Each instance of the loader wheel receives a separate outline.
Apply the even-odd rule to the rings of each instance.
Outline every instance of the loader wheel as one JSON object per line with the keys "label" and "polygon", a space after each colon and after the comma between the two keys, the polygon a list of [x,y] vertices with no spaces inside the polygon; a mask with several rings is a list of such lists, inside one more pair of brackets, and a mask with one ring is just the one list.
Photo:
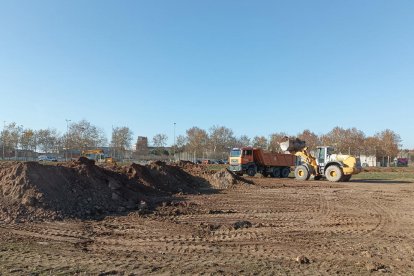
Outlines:
{"label": "loader wheel", "polygon": [[349,182],[352,176],[351,174],[349,175],[344,175],[341,180],[341,181],[345,182]]}
{"label": "loader wheel", "polygon": [[276,167],[274,167],[272,171],[272,177],[277,178],[279,178],[281,173],[280,168]]}
{"label": "loader wheel", "polygon": [[255,168],[251,167],[249,168],[248,168],[247,173],[249,176],[253,176],[257,173],[256,172]]}
{"label": "loader wheel", "polygon": [[308,170],[305,166],[301,165],[299,166],[297,166],[294,173],[296,179],[299,180],[308,180],[310,176],[310,174]]}
{"label": "loader wheel", "polygon": [[341,168],[335,165],[332,165],[328,167],[325,172],[325,175],[328,181],[334,182],[338,182],[341,181],[342,177],[343,177],[343,173]]}
{"label": "loader wheel", "polygon": [[281,172],[281,177],[283,178],[287,178],[289,176],[290,172],[290,168],[286,167],[284,167]]}

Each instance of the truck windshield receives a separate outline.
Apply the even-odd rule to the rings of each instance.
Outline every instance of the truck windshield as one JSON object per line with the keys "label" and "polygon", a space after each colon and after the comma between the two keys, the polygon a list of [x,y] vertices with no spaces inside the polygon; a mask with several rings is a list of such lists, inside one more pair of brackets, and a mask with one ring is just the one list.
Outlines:
{"label": "truck windshield", "polygon": [[242,152],[238,149],[235,149],[230,152],[230,157],[240,157],[241,153]]}

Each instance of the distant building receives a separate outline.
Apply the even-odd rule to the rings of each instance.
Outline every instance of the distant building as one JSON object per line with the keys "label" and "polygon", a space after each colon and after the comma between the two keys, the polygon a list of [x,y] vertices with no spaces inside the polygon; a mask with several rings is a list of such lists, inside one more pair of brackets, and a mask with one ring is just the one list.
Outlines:
{"label": "distant building", "polygon": [[365,155],[360,155],[360,162],[363,167],[372,167],[377,166],[377,161],[376,156],[372,155],[369,156]]}
{"label": "distant building", "polygon": [[148,155],[149,151],[148,144],[148,138],[143,136],[138,136],[137,142],[136,145],[135,150],[138,155]]}

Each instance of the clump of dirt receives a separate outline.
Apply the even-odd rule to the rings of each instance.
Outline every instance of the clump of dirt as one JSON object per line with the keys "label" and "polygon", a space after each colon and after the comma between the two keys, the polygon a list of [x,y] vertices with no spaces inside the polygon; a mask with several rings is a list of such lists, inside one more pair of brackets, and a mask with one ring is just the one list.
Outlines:
{"label": "clump of dirt", "polygon": [[187,161],[181,161],[177,164],[180,167],[191,175],[198,176],[207,180],[213,188],[220,189],[227,189],[235,187],[235,185],[246,184],[253,184],[253,182],[245,179],[246,178],[241,177],[226,169],[224,169],[217,171],[208,170],[206,166],[204,165],[195,164],[191,162]]}
{"label": "clump of dirt", "polygon": [[209,181],[210,184],[214,187],[218,189],[228,189],[234,187],[235,185],[246,184],[252,184],[254,183],[239,176],[226,169],[223,169],[213,174],[208,177]]}

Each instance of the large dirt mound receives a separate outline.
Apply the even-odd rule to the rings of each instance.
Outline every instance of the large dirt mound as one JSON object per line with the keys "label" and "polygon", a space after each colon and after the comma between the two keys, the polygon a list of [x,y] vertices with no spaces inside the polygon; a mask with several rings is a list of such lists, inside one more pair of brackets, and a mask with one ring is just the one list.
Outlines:
{"label": "large dirt mound", "polygon": [[134,164],[124,167],[104,167],[96,166],[93,161],[81,157],[80,160],[56,165],[47,165],[34,162],[7,162],[0,164],[0,221],[29,221],[62,219],[67,217],[80,218],[92,218],[115,212],[120,212],[139,208],[143,206],[150,207],[161,202],[167,197],[180,193],[198,193],[206,188],[212,187],[220,189],[227,189],[237,184],[247,182],[227,170],[223,170],[216,173],[208,170],[203,166],[187,163],[176,165],[171,165],[158,161],[145,166]]}
{"label": "large dirt mound", "polygon": [[145,185],[153,188],[158,191],[175,194],[176,193],[198,193],[198,188],[207,186],[208,182],[203,178],[196,176],[185,171],[180,167],[172,165],[167,165],[165,162],[157,161],[144,166],[137,164],[133,164],[125,169],[130,178],[136,179]]}
{"label": "large dirt mound", "polygon": [[13,220],[20,221],[50,219],[57,219],[65,217],[75,217],[80,218],[137,208],[142,200],[148,200],[146,194],[151,194],[151,189],[131,180],[125,175],[101,168],[92,163],[80,161],[54,166],[40,164],[36,162],[28,162],[24,163],[18,162],[4,164],[0,170],[0,201],[2,209],[0,211],[0,220],[8,221]]}

